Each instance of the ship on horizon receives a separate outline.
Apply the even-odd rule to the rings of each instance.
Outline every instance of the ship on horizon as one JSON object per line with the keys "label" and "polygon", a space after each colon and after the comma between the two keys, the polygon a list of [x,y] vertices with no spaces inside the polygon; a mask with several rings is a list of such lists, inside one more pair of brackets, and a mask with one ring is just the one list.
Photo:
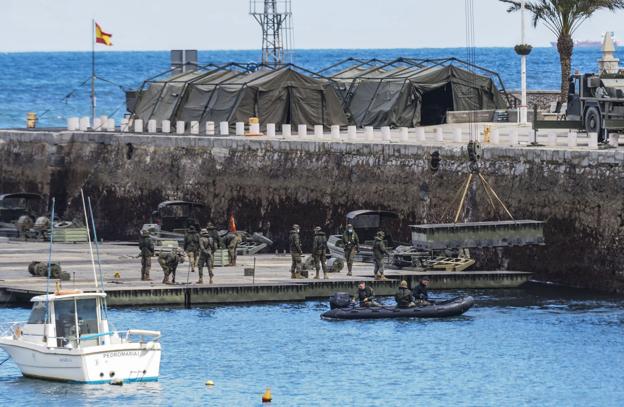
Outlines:
{"label": "ship on horizon", "polygon": [[[601,41],[585,40],[574,40],[574,48],[601,48],[603,43],[605,34],[603,34]],[[620,45],[618,41],[615,40],[614,33],[610,32],[611,37],[613,38],[614,44],[617,48]],[[552,47],[557,48],[557,43],[558,42],[554,41],[550,43]]]}

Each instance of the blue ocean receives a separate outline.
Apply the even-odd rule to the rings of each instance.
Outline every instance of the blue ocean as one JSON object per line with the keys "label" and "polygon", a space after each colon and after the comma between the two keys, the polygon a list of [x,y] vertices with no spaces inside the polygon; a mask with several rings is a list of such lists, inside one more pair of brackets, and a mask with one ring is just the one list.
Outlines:
{"label": "blue ocean", "polygon": [[[0,128],[15,127],[24,127],[27,112],[35,112],[40,116],[40,127],[55,127],[66,126],[66,117],[90,115],[89,80],[91,73],[91,52],[53,52],[49,53],[0,53]],[[119,120],[125,111],[125,101],[124,90],[137,89],[146,79],[167,71],[170,66],[169,53],[165,51],[155,52],[96,52],[96,75],[103,80],[97,82],[97,115],[108,115]],[[349,57],[364,59],[376,58],[387,60],[399,57],[430,58],[455,57],[467,60],[467,51],[462,48],[443,49],[365,49],[295,50],[293,63],[310,70],[316,71]],[[530,56],[528,62],[528,89],[553,90],[559,88],[560,78],[558,54],[554,48],[536,48]],[[499,73],[507,89],[518,89],[520,81],[520,61],[511,48],[477,48],[476,53],[477,64]],[[260,51],[199,51],[199,64],[221,64],[233,61],[245,63],[257,63],[260,59]],[[585,72],[594,72],[601,52],[597,49],[576,49],[572,68]],[[619,57],[624,59],[624,51],[619,51]]]}

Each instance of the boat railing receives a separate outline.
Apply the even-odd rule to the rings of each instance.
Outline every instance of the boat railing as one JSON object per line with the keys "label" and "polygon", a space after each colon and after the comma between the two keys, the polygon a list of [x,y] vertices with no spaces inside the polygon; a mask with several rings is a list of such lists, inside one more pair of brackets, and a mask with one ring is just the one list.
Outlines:
{"label": "boat railing", "polygon": [[24,321],[11,321],[0,324],[0,336],[3,337],[7,336],[11,336],[15,338],[22,335],[22,327],[28,322]]}
{"label": "boat railing", "polygon": [[140,336],[140,342],[146,342],[144,337],[152,337],[151,341],[154,342],[158,341],[160,339],[161,335],[160,331],[142,330],[134,329],[130,329],[125,331],[113,331],[94,334],[80,335],[80,341],[84,341],[97,339],[101,337],[110,336],[118,336],[122,338],[123,342],[128,342],[132,336]]}

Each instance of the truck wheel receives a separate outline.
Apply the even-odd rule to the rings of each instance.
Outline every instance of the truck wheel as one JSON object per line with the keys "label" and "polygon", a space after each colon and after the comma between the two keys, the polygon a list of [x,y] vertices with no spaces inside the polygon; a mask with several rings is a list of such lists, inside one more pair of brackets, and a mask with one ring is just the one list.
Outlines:
{"label": "truck wheel", "polygon": [[604,135],[602,130],[600,113],[596,107],[589,107],[585,114],[585,126],[587,133],[598,133],[598,142],[604,142]]}

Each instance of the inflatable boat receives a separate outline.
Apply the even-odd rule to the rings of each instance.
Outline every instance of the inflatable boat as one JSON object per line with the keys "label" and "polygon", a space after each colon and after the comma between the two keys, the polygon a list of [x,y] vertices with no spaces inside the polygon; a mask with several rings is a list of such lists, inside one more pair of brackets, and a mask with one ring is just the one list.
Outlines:
{"label": "inflatable boat", "polygon": [[[330,300],[331,310],[322,314],[320,318],[327,319],[372,319],[395,318],[438,318],[458,316],[463,314],[473,306],[474,300],[472,296],[460,297],[445,301],[437,301],[429,305],[425,305],[408,308],[401,308],[388,306],[372,307],[358,307],[351,305],[344,304],[344,295],[349,295],[345,293],[337,293]],[[336,300],[336,296],[342,296],[342,302]]]}

